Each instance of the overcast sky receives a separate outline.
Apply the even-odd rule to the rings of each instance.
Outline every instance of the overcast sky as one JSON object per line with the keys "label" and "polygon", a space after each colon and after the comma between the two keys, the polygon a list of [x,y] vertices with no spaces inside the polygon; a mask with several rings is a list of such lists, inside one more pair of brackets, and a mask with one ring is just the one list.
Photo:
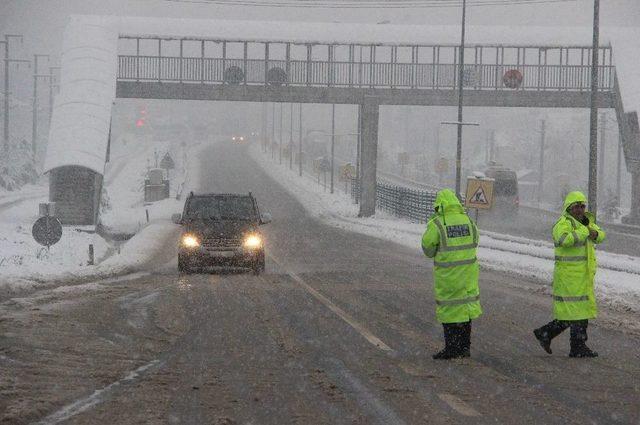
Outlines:
{"label": "overcast sky", "polygon": [[[340,10],[314,9],[286,9],[280,8],[224,6],[209,4],[179,3],[163,0],[0,0],[0,34],[15,33],[25,34],[24,53],[58,53],[61,47],[63,29],[70,14],[109,14],[137,16],[155,16],[228,19],[322,21],[361,22],[373,23],[387,21],[396,24],[458,24],[460,17],[460,7],[417,9],[372,9]],[[564,3],[470,7],[468,14],[470,24],[483,25],[591,25],[593,0],[577,0]],[[618,26],[640,26],[640,0],[601,0],[601,21],[603,25]]]}

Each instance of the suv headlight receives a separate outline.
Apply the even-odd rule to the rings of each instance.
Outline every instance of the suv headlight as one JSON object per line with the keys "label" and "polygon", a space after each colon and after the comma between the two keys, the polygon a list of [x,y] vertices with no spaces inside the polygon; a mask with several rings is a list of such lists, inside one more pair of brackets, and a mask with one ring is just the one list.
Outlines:
{"label": "suv headlight", "polygon": [[199,246],[200,246],[200,242],[197,237],[191,234],[186,234],[182,236],[181,242],[182,246],[189,248],[195,248]]}
{"label": "suv headlight", "polygon": [[257,249],[261,247],[262,245],[262,239],[259,235],[251,234],[252,235],[247,235],[244,240],[243,245],[245,248],[252,249]]}

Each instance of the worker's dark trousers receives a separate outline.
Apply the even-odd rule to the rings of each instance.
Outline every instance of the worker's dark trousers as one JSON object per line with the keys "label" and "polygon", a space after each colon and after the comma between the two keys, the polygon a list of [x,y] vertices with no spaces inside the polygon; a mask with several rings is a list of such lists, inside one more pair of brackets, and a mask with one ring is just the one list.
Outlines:
{"label": "worker's dark trousers", "polygon": [[470,350],[471,340],[471,321],[458,323],[443,323],[445,343],[445,349],[452,352],[461,352]]}
{"label": "worker's dark trousers", "polygon": [[565,330],[570,327],[570,343],[572,349],[578,349],[584,347],[588,338],[587,334],[588,320],[564,321],[554,320],[538,329],[541,331],[542,335],[552,339],[559,335]]}

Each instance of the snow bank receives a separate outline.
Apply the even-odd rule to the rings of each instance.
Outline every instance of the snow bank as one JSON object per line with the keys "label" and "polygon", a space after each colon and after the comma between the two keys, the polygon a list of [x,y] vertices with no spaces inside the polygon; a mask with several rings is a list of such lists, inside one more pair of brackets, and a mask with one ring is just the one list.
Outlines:
{"label": "snow bank", "polygon": [[[110,197],[111,207],[104,218],[113,231],[138,233],[119,248],[110,244],[97,234],[86,232],[94,229],[87,227],[81,228],[84,232],[77,231],[77,226],[64,226],[62,240],[48,250],[34,242],[31,232],[32,225],[38,217],[38,203],[48,201],[48,189],[43,186],[27,186],[23,190],[11,192],[0,191],[0,291],[15,292],[50,285],[55,282],[116,276],[141,270],[157,258],[158,254],[177,230],[177,226],[170,222],[171,213],[181,212],[184,200],[175,200],[175,187],[185,191],[191,190],[193,177],[187,170],[186,164],[199,165],[197,158],[201,149],[206,148],[206,144],[194,144],[184,147],[180,144],[146,142],[132,138],[130,143],[113,145],[114,156],[105,176],[105,186]],[[153,159],[155,150],[162,156],[167,151],[172,153],[177,168],[173,171],[172,182],[174,186],[173,197],[144,206],[142,186],[149,156]],[[95,265],[87,265],[89,244],[93,244]],[[150,224],[146,222],[145,209],[149,211]]]}
{"label": "snow bank", "polygon": [[30,196],[28,191],[22,194],[24,200],[13,201],[10,207],[0,208],[0,266],[0,289],[11,290],[23,288],[30,288],[47,281],[64,279],[69,280],[87,275],[93,272],[94,267],[86,265],[89,258],[88,253],[90,244],[94,245],[94,256],[97,261],[106,255],[109,245],[99,236],[95,234],[77,231],[75,227],[63,227],[62,240],[48,249],[36,243],[31,234],[31,227],[38,217],[38,203],[47,201],[47,197],[44,193],[40,196]]}
{"label": "snow bank", "polygon": [[[250,151],[252,156],[261,167],[277,181],[282,182],[285,188],[300,201],[309,214],[335,227],[384,239],[418,250],[425,225],[405,221],[380,212],[369,218],[357,218],[358,206],[353,204],[349,194],[341,193],[330,194],[310,178],[299,178],[296,173],[278,165],[260,152],[259,147],[253,146]],[[489,269],[505,272],[537,281],[550,287],[554,264],[553,244],[547,242],[500,234],[481,230],[480,248],[478,250],[478,258],[482,266]],[[640,312],[640,258],[604,252],[598,252],[599,269],[596,278],[596,290],[606,303]]]}
{"label": "snow bank", "polygon": [[[119,252],[100,236],[94,233],[86,233],[90,229],[64,226],[61,240],[48,250],[35,242],[31,234],[31,225],[37,219],[38,203],[46,201],[46,197],[22,201],[0,212],[0,281],[0,291],[11,293],[48,286],[53,282],[85,280],[93,278],[104,278],[142,270],[143,266],[156,258],[158,251],[164,247],[168,238],[176,231],[176,226],[167,220],[159,220],[148,225],[122,246]],[[94,245],[94,256],[96,265],[88,265],[89,255],[89,244]],[[24,212],[36,212],[30,215]]]}
{"label": "snow bank", "polygon": [[165,220],[160,220],[146,226],[137,234],[123,245],[118,253],[108,258],[97,266],[97,273],[105,275],[137,271],[157,255],[158,251],[164,247],[167,240],[173,232],[177,231],[177,225]]}
{"label": "snow bank", "polygon": [[[161,219],[170,220],[171,214],[182,211],[183,199],[176,200],[177,195],[190,186],[189,164],[197,163],[194,159],[203,145],[197,144],[183,145],[181,141],[169,142],[156,142],[132,136],[123,136],[113,143],[111,159],[105,170],[103,207],[99,218],[101,225],[110,233],[136,234],[147,222],[147,211],[151,221]],[[169,171],[170,189],[170,197],[164,200],[145,205],[144,200],[144,182],[149,167],[155,167],[156,156],[159,162],[167,152],[175,162],[175,169]]]}

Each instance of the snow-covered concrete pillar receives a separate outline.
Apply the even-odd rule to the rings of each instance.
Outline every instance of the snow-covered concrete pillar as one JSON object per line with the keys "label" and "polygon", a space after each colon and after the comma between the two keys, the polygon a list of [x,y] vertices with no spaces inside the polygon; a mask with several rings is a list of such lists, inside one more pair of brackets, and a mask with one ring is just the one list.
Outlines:
{"label": "snow-covered concrete pillar", "polygon": [[361,156],[361,198],[359,216],[364,217],[375,215],[376,195],[377,163],[378,132],[379,116],[379,101],[377,97],[371,96],[365,96],[361,108],[361,121],[359,126],[362,137]]}

